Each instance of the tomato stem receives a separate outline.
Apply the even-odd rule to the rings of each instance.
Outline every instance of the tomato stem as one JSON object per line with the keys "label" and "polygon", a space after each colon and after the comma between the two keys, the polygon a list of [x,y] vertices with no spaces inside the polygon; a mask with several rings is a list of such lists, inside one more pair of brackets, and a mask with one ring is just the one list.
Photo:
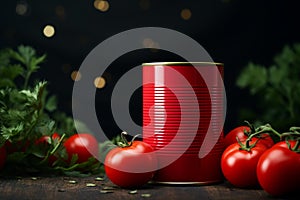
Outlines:
{"label": "tomato stem", "polygon": [[281,138],[281,134],[272,128],[270,124],[266,124],[266,125],[261,126],[256,129],[254,133],[251,134],[248,139],[250,140],[254,137],[258,136],[263,133],[273,134],[280,138]]}
{"label": "tomato stem", "polygon": [[121,147],[127,147],[131,145],[129,144],[127,138],[126,140],[126,135],[127,135],[129,134],[125,131],[121,132],[121,138],[123,142],[124,143],[118,143],[121,144]]}
{"label": "tomato stem", "polygon": [[[245,122],[247,123],[251,130],[251,132],[248,136],[248,137],[245,142],[245,145],[240,148],[248,151],[255,146],[260,139],[261,138],[260,135],[263,134],[267,133],[268,134],[273,134],[281,138],[281,134],[272,128],[270,124],[267,124],[259,127],[255,129],[253,125],[246,121]],[[254,144],[250,145],[250,141],[251,141],[253,137],[257,137],[259,139],[257,140],[256,140]],[[240,144],[241,146],[241,143]]]}
{"label": "tomato stem", "polygon": [[252,124],[248,121],[246,120],[244,121],[250,129],[250,132],[246,131],[246,129],[244,130],[244,134],[248,136],[252,133],[256,132],[255,131],[255,126],[254,128],[253,124]]}
{"label": "tomato stem", "polygon": [[286,132],[281,134],[281,138],[279,139],[283,140],[285,137],[286,141],[288,137],[288,139],[296,140],[294,139],[299,140],[300,138],[300,132],[297,130],[300,130],[300,127],[291,127],[289,132]]}
{"label": "tomato stem", "polygon": [[299,130],[300,132],[300,127],[292,127],[291,126],[290,131],[299,133],[300,134],[298,131]]}
{"label": "tomato stem", "polygon": [[284,132],[286,133],[282,133],[281,136],[281,140],[283,140],[283,138],[290,137],[300,137],[300,133],[298,132]]}
{"label": "tomato stem", "polygon": [[62,135],[58,142],[51,152],[50,151],[50,155],[53,155],[55,153],[62,143],[62,142],[64,139],[66,135],[67,134],[62,134]]}
{"label": "tomato stem", "polygon": [[299,153],[300,151],[300,150],[298,150],[300,143],[300,142],[298,138],[293,149],[291,150],[297,153]]}
{"label": "tomato stem", "polygon": [[245,142],[245,144],[244,144],[240,141],[238,137],[236,137],[237,141],[240,146],[239,150],[244,150],[249,152],[249,150],[250,152],[252,148],[255,147],[255,146],[258,141],[257,139],[251,146],[250,143],[251,140],[248,141],[247,139]]}
{"label": "tomato stem", "polygon": [[140,136],[142,134],[138,134],[136,135],[132,138],[131,143],[132,144],[136,138]]}
{"label": "tomato stem", "polygon": [[129,134],[125,131],[124,131],[122,132],[121,133],[121,137],[123,141],[124,142],[120,142],[117,144],[121,147],[130,147],[133,143],[136,138],[142,134],[138,134],[133,137],[129,143],[127,139],[126,140],[126,135],[127,135]]}
{"label": "tomato stem", "polygon": [[66,134],[63,134],[56,145],[55,146],[52,150],[48,152],[44,159],[41,161],[40,160],[40,164],[42,164],[46,162],[50,156],[54,154],[61,145],[64,138],[65,138]]}

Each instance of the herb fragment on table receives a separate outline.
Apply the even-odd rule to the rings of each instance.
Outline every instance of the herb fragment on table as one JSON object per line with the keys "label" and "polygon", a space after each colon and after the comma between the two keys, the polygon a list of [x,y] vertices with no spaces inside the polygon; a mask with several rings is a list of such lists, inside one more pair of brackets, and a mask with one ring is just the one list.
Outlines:
{"label": "herb fragment on table", "polygon": [[132,190],[127,193],[131,194],[137,194],[139,192],[136,190]]}
{"label": "herb fragment on table", "polygon": [[93,183],[88,183],[87,182],[86,187],[95,187],[97,185]]}
{"label": "herb fragment on table", "polygon": [[105,179],[101,177],[97,177],[96,176],[95,181],[103,181]]}
{"label": "herb fragment on table", "polygon": [[110,186],[109,186],[105,186],[101,189],[106,190],[113,190],[117,188]]}
{"label": "herb fragment on table", "polygon": [[113,193],[113,191],[111,190],[100,190],[100,193],[106,194],[107,193]]}
{"label": "herb fragment on table", "polygon": [[77,184],[77,181],[73,180],[69,180],[68,183],[73,184]]}
{"label": "herb fragment on table", "polygon": [[66,192],[66,190],[62,188],[58,189],[58,192]]}
{"label": "herb fragment on table", "polygon": [[140,197],[147,198],[151,197],[151,194],[145,193],[140,195],[142,196]]}

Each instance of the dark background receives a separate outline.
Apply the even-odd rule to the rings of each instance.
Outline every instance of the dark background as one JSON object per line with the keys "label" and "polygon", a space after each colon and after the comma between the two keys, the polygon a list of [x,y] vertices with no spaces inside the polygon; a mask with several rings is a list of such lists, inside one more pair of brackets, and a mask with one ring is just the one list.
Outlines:
{"label": "dark background", "polygon": [[[42,69],[35,76],[50,81],[49,90],[59,96],[59,108],[71,115],[71,100],[73,81],[70,74],[79,68],[82,62],[91,50],[101,42],[113,35],[129,29],[149,26],[173,29],[193,38],[206,49],[215,62],[222,62],[225,66],[225,82],[227,98],[227,114],[224,132],[242,123],[238,117],[239,108],[243,106],[250,107],[255,104],[249,97],[247,92],[238,89],[235,84],[236,79],[241,69],[250,61],[269,66],[275,54],[279,53],[284,45],[299,42],[300,37],[299,22],[299,7],[297,1],[284,0],[280,1],[238,0],[175,0],[171,1],[155,0],[108,0],[109,10],[105,12],[95,9],[93,0],[64,0],[24,1],[6,0],[1,2],[0,13],[0,48],[9,47],[15,48],[21,44],[33,46],[40,54],[47,53],[47,61],[42,65]],[[178,57],[167,52],[142,50],[129,53],[116,60],[108,69],[104,76],[107,81],[105,88],[98,90],[96,96],[97,110],[105,114],[99,120],[109,134],[115,134],[117,129],[109,111],[109,98],[114,85],[122,75],[131,68],[144,62],[159,61],[180,61]],[[138,108],[132,115],[134,121],[141,124],[141,91],[136,91],[133,96],[131,106]],[[55,26],[55,35],[49,39],[43,35],[43,28],[48,24]],[[192,16],[187,20],[183,19],[180,14],[183,9],[190,9]],[[17,9],[20,5],[25,7],[25,13]]]}

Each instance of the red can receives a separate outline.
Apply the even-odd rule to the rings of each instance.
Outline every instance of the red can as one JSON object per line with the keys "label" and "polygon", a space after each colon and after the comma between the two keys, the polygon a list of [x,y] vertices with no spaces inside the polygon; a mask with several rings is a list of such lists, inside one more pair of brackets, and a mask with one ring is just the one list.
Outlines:
{"label": "red can", "polygon": [[223,143],[224,103],[225,91],[223,81],[223,64],[219,63],[203,62],[160,62],[156,63],[143,63],[143,140],[149,144],[155,149],[159,163],[159,167],[153,181],[158,183],[179,184],[209,184],[219,182],[223,179],[220,167],[220,161],[223,150]]}

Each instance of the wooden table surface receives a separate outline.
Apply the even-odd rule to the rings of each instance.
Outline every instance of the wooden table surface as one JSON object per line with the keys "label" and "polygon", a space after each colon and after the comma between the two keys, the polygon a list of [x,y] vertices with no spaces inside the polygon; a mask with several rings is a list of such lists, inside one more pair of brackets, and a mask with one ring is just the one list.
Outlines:
{"label": "wooden table surface", "polygon": [[238,189],[225,182],[218,184],[204,186],[194,185],[167,185],[147,184],[142,188],[135,190],[122,189],[115,186],[109,181],[106,179],[98,181],[97,176],[91,176],[82,178],[66,177],[60,176],[58,177],[22,177],[6,178],[0,177],[0,200],[8,199],[17,200],[28,199],[32,200],[37,199],[49,200],[72,199],[92,199],[119,200],[136,199],[179,200],[191,200],[195,199],[199,200],[204,199],[231,199],[243,200],[252,199],[271,199],[275,200],[288,199],[300,199],[300,194],[278,198],[271,197],[267,193],[260,189]]}

